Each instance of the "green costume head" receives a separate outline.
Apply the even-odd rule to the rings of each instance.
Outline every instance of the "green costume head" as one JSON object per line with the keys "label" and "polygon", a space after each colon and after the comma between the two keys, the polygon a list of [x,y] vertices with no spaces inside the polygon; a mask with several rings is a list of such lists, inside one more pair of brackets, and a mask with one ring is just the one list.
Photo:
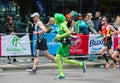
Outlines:
{"label": "green costume head", "polygon": [[66,21],[64,20],[66,20],[64,15],[59,13],[56,13],[54,16],[55,20],[57,24],[64,22]]}

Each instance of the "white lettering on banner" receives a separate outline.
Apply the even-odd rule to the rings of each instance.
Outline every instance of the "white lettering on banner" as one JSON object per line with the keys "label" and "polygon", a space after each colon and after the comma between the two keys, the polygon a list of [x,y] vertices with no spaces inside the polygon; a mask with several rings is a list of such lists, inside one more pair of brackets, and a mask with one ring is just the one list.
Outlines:
{"label": "white lettering on banner", "polygon": [[54,42],[47,42],[48,47],[50,45],[56,45],[61,43],[56,42],[58,43]]}
{"label": "white lettering on banner", "polygon": [[18,36],[14,35],[5,35],[7,36],[2,36],[2,56],[12,56],[16,55],[14,56],[23,55],[31,55],[31,51],[30,44],[29,35],[26,35],[20,38]]}
{"label": "white lettering on banner", "polygon": [[73,49],[75,50],[71,49],[70,50],[70,51],[76,53],[81,53],[79,54],[83,53],[83,50],[79,49]]}
{"label": "white lettering on banner", "polygon": [[9,48],[9,47],[5,50],[8,51],[15,51],[19,52],[24,51],[27,49],[25,48]]}

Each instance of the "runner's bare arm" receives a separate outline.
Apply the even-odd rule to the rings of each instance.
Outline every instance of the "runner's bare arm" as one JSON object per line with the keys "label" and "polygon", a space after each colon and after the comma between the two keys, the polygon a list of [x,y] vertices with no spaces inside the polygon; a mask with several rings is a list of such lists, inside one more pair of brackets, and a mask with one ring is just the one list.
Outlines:
{"label": "runner's bare arm", "polygon": [[38,25],[40,29],[41,27],[41,31],[37,33],[42,34],[47,32],[47,30],[41,21],[40,23],[39,21]]}
{"label": "runner's bare arm", "polygon": [[117,33],[120,34],[120,30],[118,30]]}
{"label": "runner's bare arm", "polygon": [[[109,25],[108,29],[109,28],[109,32],[107,33],[106,38],[108,38],[117,33],[117,32],[112,25]],[[109,33],[110,32],[110,33]]]}
{"label": "runner's bare arm", "polygon": [[110,25],[110,30],[112,31],[112,35],[116,34],[117,32],[114,27]]}

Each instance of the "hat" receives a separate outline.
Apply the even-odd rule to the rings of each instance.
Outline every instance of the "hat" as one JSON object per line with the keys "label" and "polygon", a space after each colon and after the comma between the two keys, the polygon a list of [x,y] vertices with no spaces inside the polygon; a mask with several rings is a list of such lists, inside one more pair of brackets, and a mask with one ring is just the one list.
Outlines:
{"label": "hat", "polygon": [[73,17],[69,14],[66,14],[65,17],[68,19]]}
{"label": "hat", "polygon": [[31,17],[37,17],[35,16],[39,17],[40,16],[39,13],[36,12],[32,14]]}

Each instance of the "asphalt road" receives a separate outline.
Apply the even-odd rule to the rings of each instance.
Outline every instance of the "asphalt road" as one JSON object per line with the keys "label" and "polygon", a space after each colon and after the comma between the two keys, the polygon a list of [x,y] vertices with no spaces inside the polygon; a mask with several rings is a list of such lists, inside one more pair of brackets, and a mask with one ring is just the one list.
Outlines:
{"label": "asphalt road", "polygon": [[108,69],[92,68],[88,68],[86,73],[82,73],[82,70],[78,68],[75,68],[71,69],[65,69],[64,71],[66,75],[66,78],[64,79],[56,79],[58,80],[53,79],[57,76],[58,72],[58,70],[56,69],[42,70],[38,70],[36,74],[34,75],[30,74],[24,70],[17,70],[0,72],[0,83],[119,83],[120,81],[120,69],[110,69],[106,70]]}

